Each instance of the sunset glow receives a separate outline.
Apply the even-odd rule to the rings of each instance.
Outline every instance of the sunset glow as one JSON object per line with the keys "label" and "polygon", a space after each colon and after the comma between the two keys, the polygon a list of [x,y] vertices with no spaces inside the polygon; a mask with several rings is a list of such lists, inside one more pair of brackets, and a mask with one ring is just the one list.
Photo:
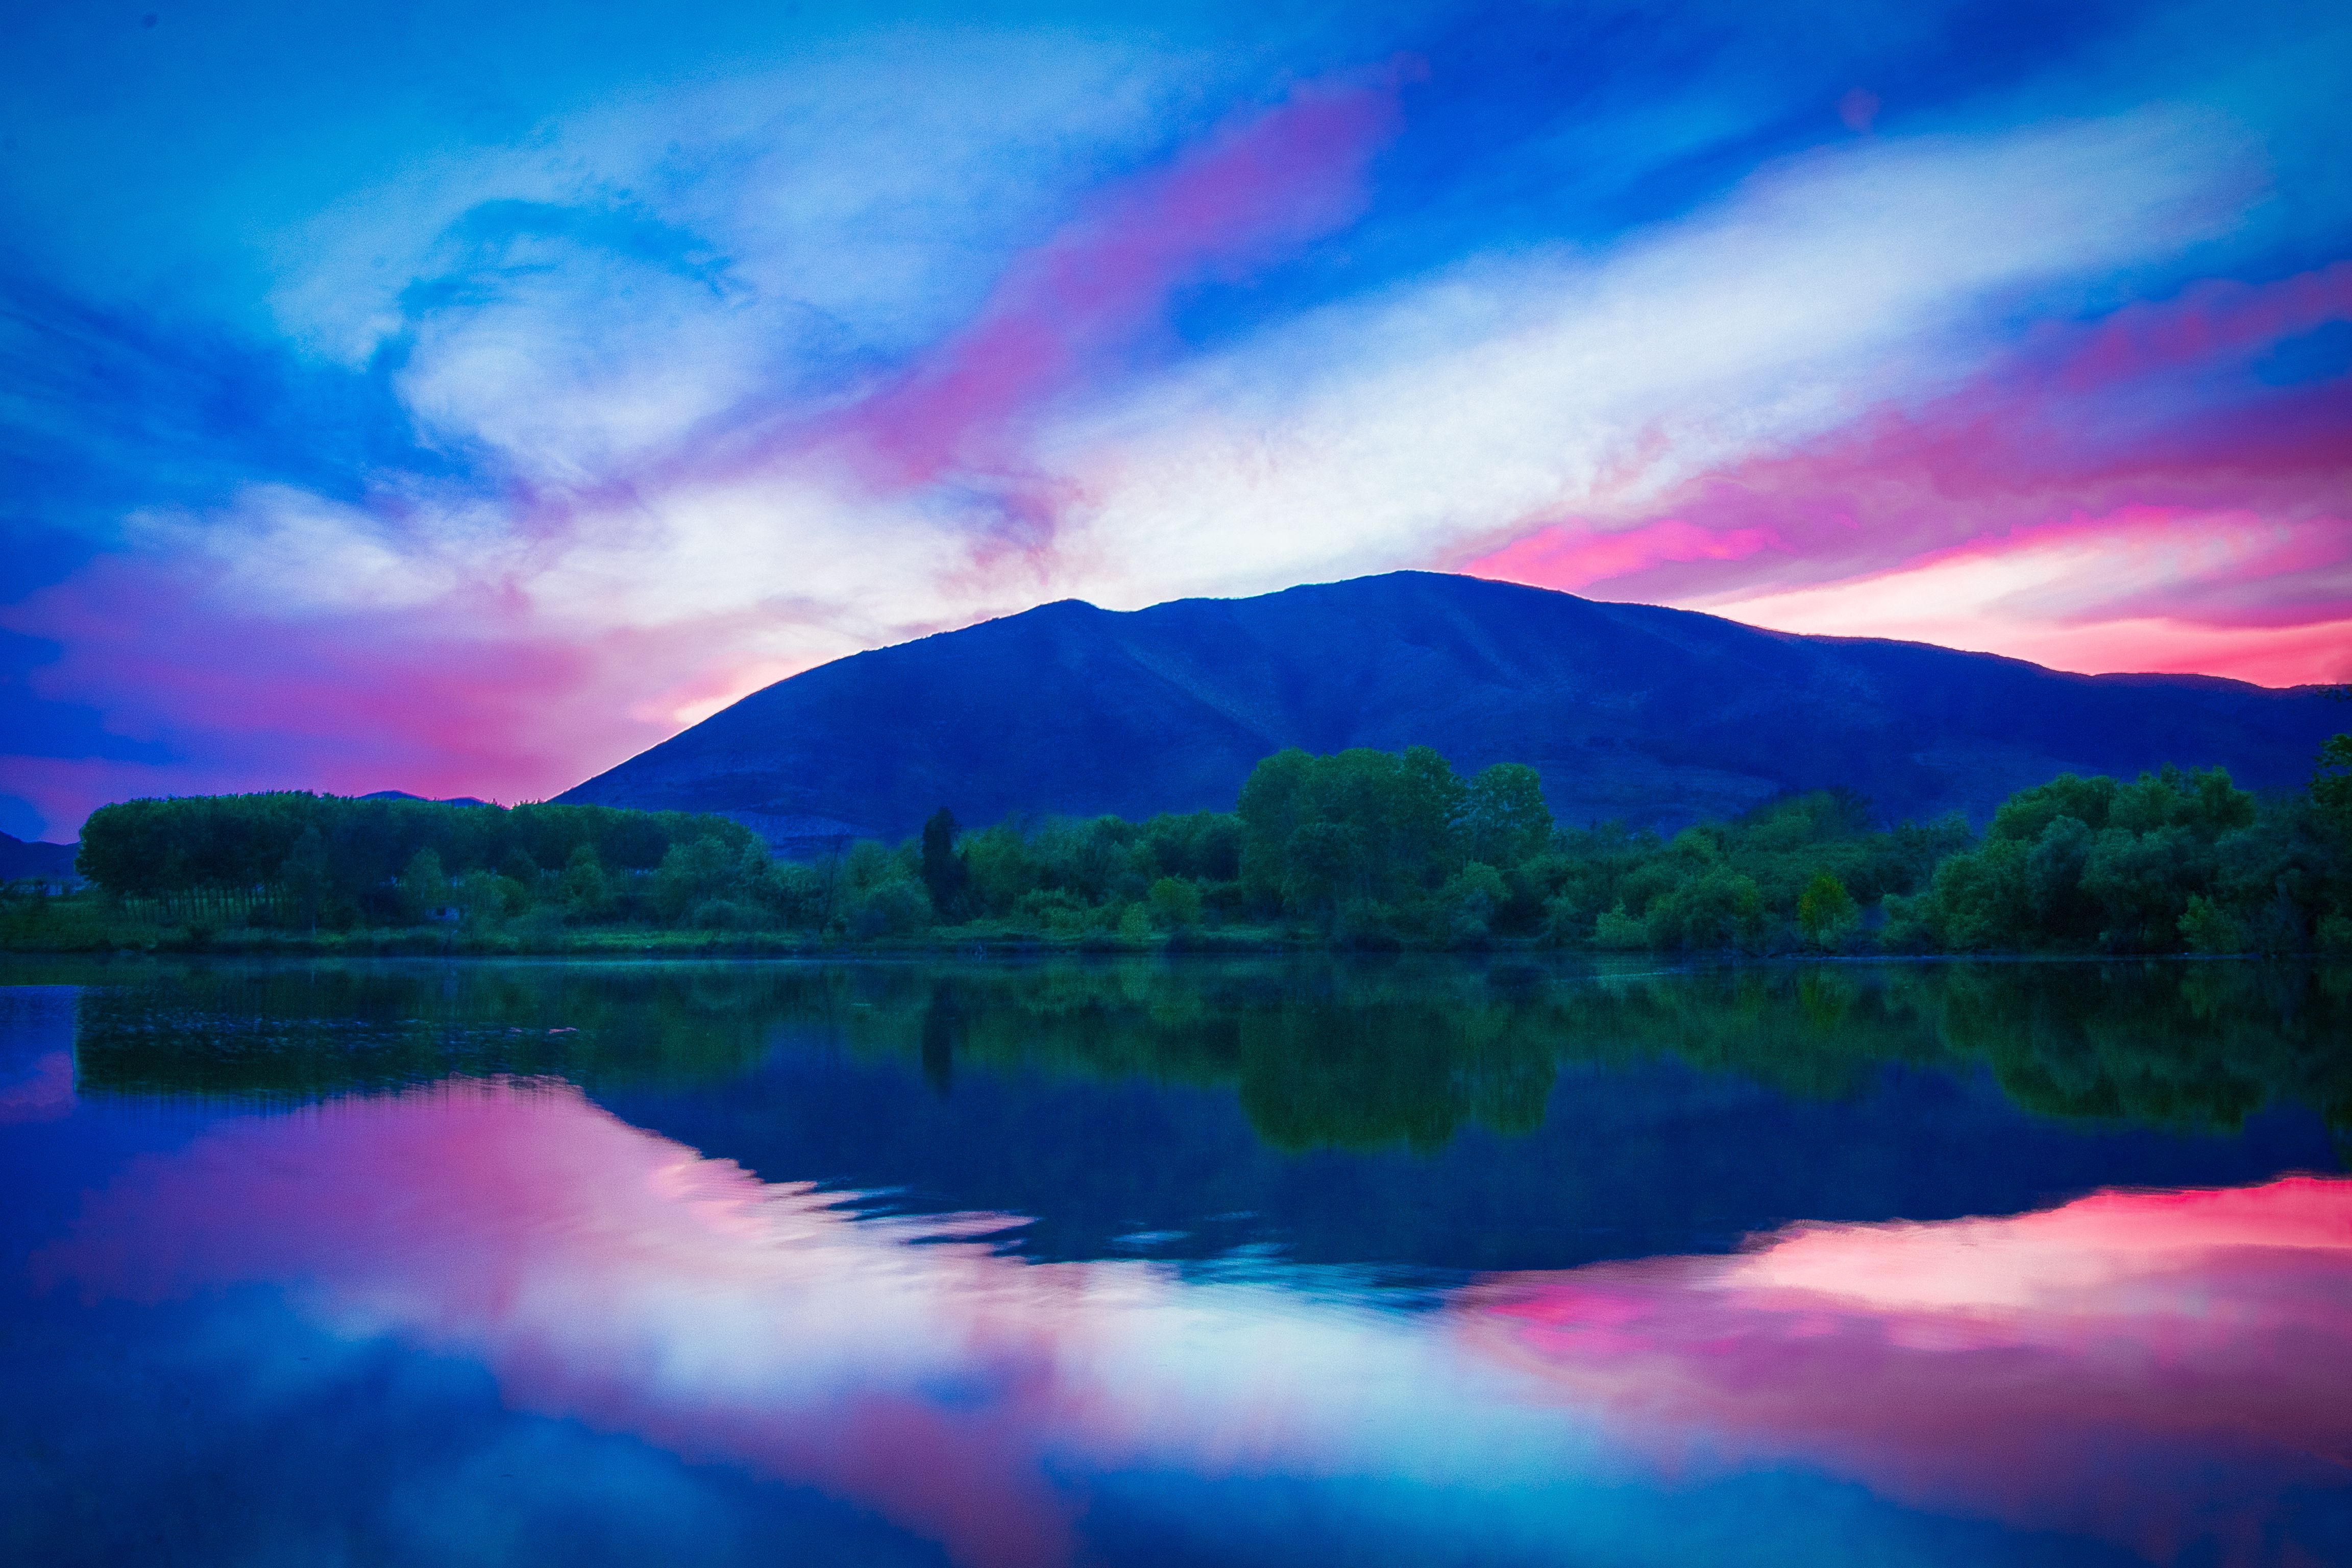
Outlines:
{"label": "sunset glow", "polygon": [[93,805],[126,795],[274,786],[546,797],[766,682],[846,654],[1073,595],[1117,608],[1422,566],[1710,611],[1779,629],[1937,641],[2083,670],[2187,670],[2273,684],[2352,679],[2352,193],[2338,159],[2346,18],[2322,7],[2176,1],[2153,6],[1833,6],[1801,26],[1737,5],[1638,29],[1600,7],[1338,9],[1265,19],[1195,5],[1068,19],[862,7],[622,13],[583,31],[517,10],[359,8],[332,28],[203,14],[44,11],[9,51],[0,363],[7,550],[0,554],[0,831],[67,839]]}

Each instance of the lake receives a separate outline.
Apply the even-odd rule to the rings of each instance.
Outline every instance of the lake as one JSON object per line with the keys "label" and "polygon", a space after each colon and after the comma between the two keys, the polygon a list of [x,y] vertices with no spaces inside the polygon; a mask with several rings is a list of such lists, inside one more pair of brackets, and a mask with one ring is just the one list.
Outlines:
{"label": "lake", "polygon": [[1681,969],[1494,961],[1181,960],[815,963],[6,962],[0,995],[0,1561],[28,1563],[451,1564],[1998,1564],[2352,1563],[2352,973],[2238,964],[1859,964]]}

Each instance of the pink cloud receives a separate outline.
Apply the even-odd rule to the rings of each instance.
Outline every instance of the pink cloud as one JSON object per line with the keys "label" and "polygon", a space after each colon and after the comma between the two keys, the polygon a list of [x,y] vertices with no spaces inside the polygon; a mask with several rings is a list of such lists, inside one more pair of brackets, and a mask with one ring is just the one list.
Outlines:
{"label": "pink cloud", "polygon": [[[2239,672],[2256,668],[2324,679],[2337,672],[2303,655],[2314,630],[2352,617],[2352,388],[2339,383],[2244,390],[2234,406],[2181,389],[2182,375],[2243,374],[2254,357],[2280,341],[2352,316],[2352,264],[2341,263],[2272,284],[2203,283],[2166,302],[2131,306],[2092,326],[2044,332],[1970,384],[1919,408],[1883,408],[1809,444],[1696,476],[1659,498],[1646,514],[1596,526],[1554,521],[1466,564],[1480,574],[1743,615],[1741,605],[1805,593],[1837,594],[1865,608],[1898,576],[2049,548],[2061,535],[2097,533],[2106,539],[2116,590],[2101,595],[2105,574],[2086,561],[2063,607],[1979,626],[1973,646],[2033,658],[2066,628],[2084,629],[2063,660],[2077,669],[2126,640],[2092,628],[2123,623],[2203,627],[2213,635],[2192,639]],[[1870,633],[1946,641],[1933,617],[1907,622],[1890,613]],[[2157,579],[2124,567],[2158,551],[2180,555],[2180,568]],[[1786,629],[1810,630],[1868,617],[1841,612]]]}
{"label": "pink cloud", "polygon": [[5,758],[9,789],[28,798],[58,831],[68,831],[97,805],[129,794],[298,787],[352,793],[394,786],[428,795],[468,794],[506,800],[543,798],[580,781],[591,759],[615,760],[666,737],[674,727],[661,712],[634,714],[616,694],[705,679],[730,628],[719,620],[691,627],[568,634],[545,630],[495,584],[410,607],[297,609],[250,602],[206,563],[115,555],[12,608],[10,626],[61,643],[64,653],[32,677],[42,694],[100,706],[115,733],[178,749],[183,759],[163,765],[77,759]]}
{"label": "pink cloud", "polygon": [[1003,425],[1061,389],[1160,319],[1174,290],[1189,281],[1262,262],[1351,220],[1363,205],[1365,163],[1400,124],[1392,87],[1302,88],[1284,105],[1108,197],[1095,211],[1015,260],[971,323],[925,357],[904,377],[851,409],[818,443],[841,447],[870,481],[891,488],[927,483],[955,466],[992,467],[1012,459],[999,439]]}
{"label": "pink cloud", "polygon": [[887,494],[919,488],[961,469],[985,473],[1004,509],[1045,521],[1055,503],[1021,453],[1017,423],[1154,337],[1181,289],[1202,281],[1236,278],[1351,221],[1364,206],[1369,162],[1402,126],[1395,91],[1414,68],[1402,60],[1366,79],[1363,73],[1303,84],[1284,103],[1180,154],[1170,165],[1117,181],[1061,230],[1012,259],[971,319],[892,375],[827,415],[760,403],[712,420],[667,453],[592,486],[535,490],[517,502],[539,528],[558,531],[583,511],[625,509],[677,488],[811,466],[835,471],[855,487]]}
{"label": "pink cloud", "polygon": [[2330,682],[2352,676],[2352,616],[2343,614],[2352,597],[2352,531],[2332,518],[2275,524],[2247,514],[2198,515],[2155,508],[2129,508],[2105,517],[2077,516],[1929,552],[1904,567],[1822,585],[1709,599],[1705,607],[1750,624],[1801,633],[1901,637],[2008,655],[2073,671],[2207,673],[2274,685]]}
{"label": "pink cloud", "polygon": [[1836,108],[1840,120],[1850,130],[1859,133],[1869,132],[1882,106],[1878,95],[1858,87],[1849,90],[1839,99]]}
{"label": "pink cloud", "polygon": [[[830,471],[855,489],[887,494],[930,485],[954,468],[993,468],[968,516],[996,515],[1005,538],[981,541],[981,563],[1046,530],[1058,503],[1042,479],[1020,472],[1015,424],[1151,335],[1186,285],[1242,273],[1349,222],[1362,206],[1367,163],[1399,126],[1395,69],[1374,81],[1309,83],[1276,108],[1107,192],[1088,212],[1011,264],[975,318],[894,380],[827,419],[761,406],[698,432],[667,455],[586,487],[521,487],[507,498],[508,521],[531,548],[501,575],[441,588],[401,609],[302,608],[257,600],[214,563],[186,558],[186,542],[100,559],[73,578],[8,610],[12,627],[64,644],[65,656],[37,677],[44,695],[100,707],[114,731],[184,749],[186,761],[159,768],[61,759],[3,758],[9,792],[29,797],[59,833],[121,792],[286,786],[535,798],[555,793],[674,732],[678,716],[798,667],[741,647],[777,621],[776,603],[679,616],[671,626],[555,630],[530,611],[534,575],[577,543],[587,521],[635,518],[654,501],[693,509],[697,488],[782,469]],[[404,503],[394,496],[378,503],[388,538]],[[967,569],[942,559],[943,579]]]}
{"label": "pink cloud", "polygon": [[1462,567],[1468,574],[1573,590],[1641,572],[1667,562],[1743,561],[1764,550],[1781,547],[1781,540],[1769,528],[1759,527],[1715,531],[1671,517],[1622,531],[1593,533],[1570,525],[1548,525]]}
{"label": "pink cloud", "polygon": [[2246,359],[2276,342],[2352,318],[2352,261],[2343,261],[2262,285],[2221,279],[2197,283],[2168,301],[2135,303],[2117,310],[2087,332],[2053,334],[2052,381],[2066,392],[2090,390],[2137,379],[2155,371],[2183,367],[2215,367]]}

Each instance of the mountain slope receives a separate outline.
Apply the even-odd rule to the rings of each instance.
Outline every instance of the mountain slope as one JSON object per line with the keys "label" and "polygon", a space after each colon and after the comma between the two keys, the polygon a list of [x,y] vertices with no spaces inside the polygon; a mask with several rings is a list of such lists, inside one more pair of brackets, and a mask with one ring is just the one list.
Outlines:
{"label": "mountain slope", "polygon": [[898,837],[941,804],[972,825],[1017,812],[1144,816],[1159,810],[1229,809],[1252,764],[1275,750],[1433,744],[1465,772],[1502,760],[1535,763],[1560,820],[1677,824],[1744,807],[1778,791],[1843,784],[1865,792],[1889,819],[1960,810],[1980,819],[2005,795],[2068,769],[2130,773],[2168,762],[2224,765],[2251,787],[2300,783],[2320,740],[2347,714],[2309,689],[2284,692],[2199,676],[2074,676],[2010,659],[1916,644],[1775,634],[1694,612],[1589,601],[1564,594],[1435,573],[1399,573],[1236,600],[1182,600],[1121,614],[1071,601],[824,665],[773,685],[559,797],[568,802],[735,812],[780,844],[847,831]]}
{"label": "mountain slope", "polygon": [[25,878],[70,881],[79,879],[74,868],[78,844],[60,845],[43,841],[25,841],[0,832],[0,883]]}

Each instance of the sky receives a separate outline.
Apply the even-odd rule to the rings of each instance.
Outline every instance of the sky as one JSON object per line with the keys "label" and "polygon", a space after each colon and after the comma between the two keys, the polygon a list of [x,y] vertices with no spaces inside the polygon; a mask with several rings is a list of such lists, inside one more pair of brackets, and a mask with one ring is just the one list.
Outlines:
{"label": "sky", "polygon": [[96,805],[131,796],[278,787],[544,799],[770,682],[835,658],[1072,596],[1122,609],[1414,566],[1693,608],[1789,631],[1912,637],[2084,671],[2185,670],[2276,685],[2352,679],[2352,122],[2342,89],[2352,11],[2292,0],[1611,5],[1056,5],[131,4],[17,8],[0,81],[0,832],[68,839]]}

